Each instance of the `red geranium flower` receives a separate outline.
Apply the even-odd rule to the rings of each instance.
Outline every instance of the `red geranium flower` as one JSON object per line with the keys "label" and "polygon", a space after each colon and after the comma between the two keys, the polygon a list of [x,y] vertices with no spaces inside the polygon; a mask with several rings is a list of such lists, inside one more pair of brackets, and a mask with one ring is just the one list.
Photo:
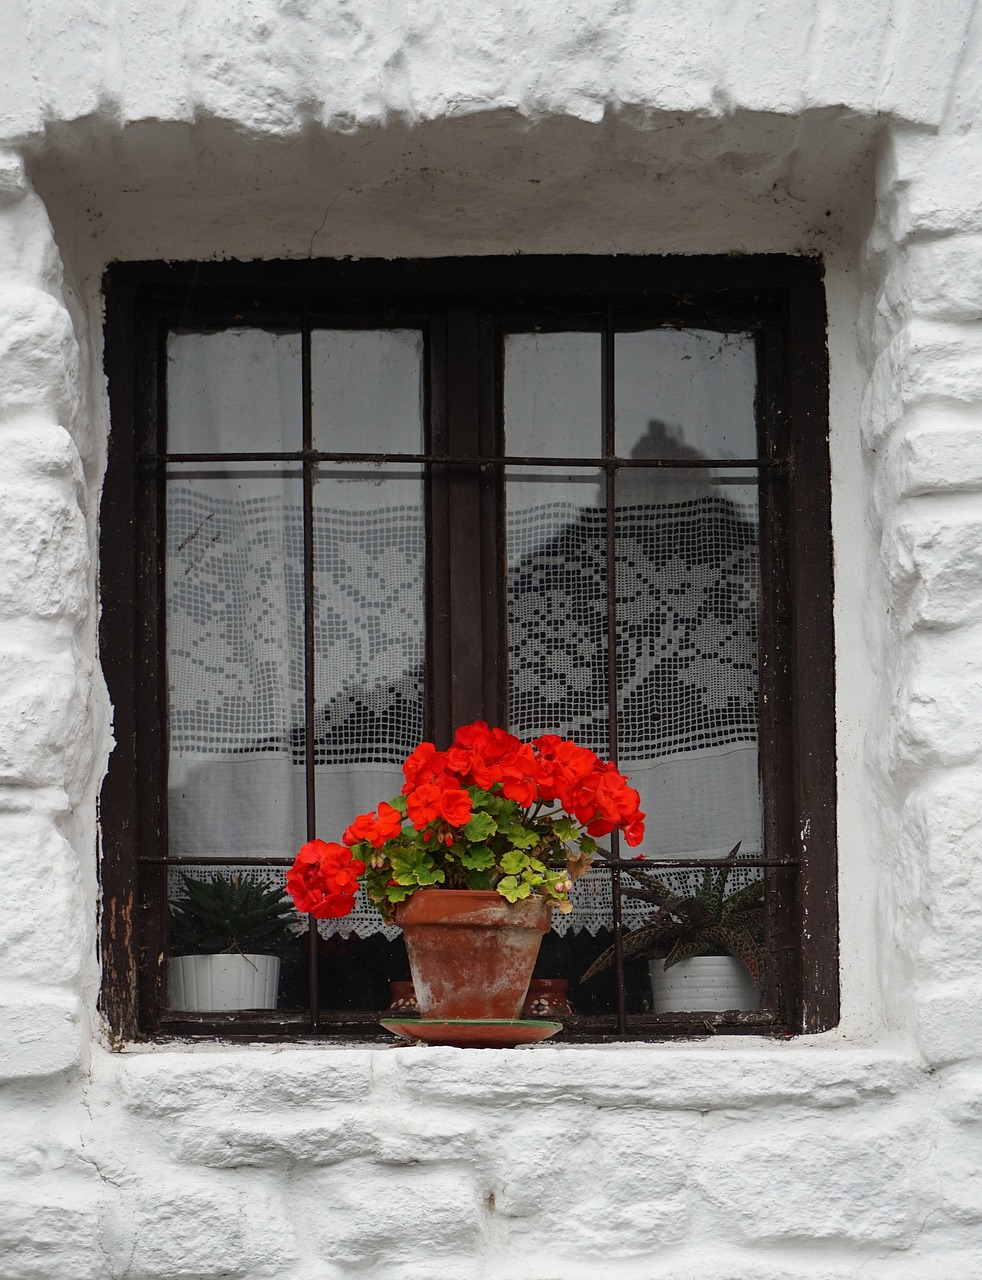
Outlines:
{"label": "red geranium flower", "polygon": [[358,879],[365,871],[365,863],[352,857],[350,850],[343,845],[314,840],[303,844],[287,876],[286,887],[298,911],[303,914],[311,914],[319,919],[342,917],[351,913],[358,886]]}

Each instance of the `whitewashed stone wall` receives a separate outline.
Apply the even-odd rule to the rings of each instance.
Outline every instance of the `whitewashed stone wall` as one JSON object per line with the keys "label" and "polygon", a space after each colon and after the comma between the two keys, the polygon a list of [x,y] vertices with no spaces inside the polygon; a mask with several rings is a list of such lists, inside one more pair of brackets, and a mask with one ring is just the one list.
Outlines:
{"label": "whitewashed stone wall", "polygon": [[[972,1280],[982,1272],[982,604],[982,10],[968,0],[747,0],[659,5],[610,0],[487,5],[469,0],[189,0],[180,7],[123,0],[0,0],[0,1028],[0,1280],[195,1280],[206,1277],[284,1280]],[[109,423],[101,365],[100,273],[112,258],[573,251],[671,252],[822,251],[828,263],[836,585],[843,1023],[815,1039],[484,1051],[197,1045],[111,1049],[97,1011],[97,797],[111,742],[111,716],[96,653],[98,505]]]}

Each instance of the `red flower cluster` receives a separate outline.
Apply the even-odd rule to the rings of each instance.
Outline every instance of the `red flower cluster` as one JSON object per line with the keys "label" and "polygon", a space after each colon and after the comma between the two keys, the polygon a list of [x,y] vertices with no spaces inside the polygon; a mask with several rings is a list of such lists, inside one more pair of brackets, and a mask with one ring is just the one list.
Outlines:
{"label": "red flower cluster", "polygon": [[366,840],[374,848],[379,848],[386,840],[399,834],[402,821],[401,814],[384,800],[379,806],[377,813],[370,813],[358,816],[343,833],[342,839],[346,845],[351,846]]}
{"label": "red flower cluster", "polygon": [[[407,814],[414,828],[420,832],[438,817],[454,828],[465,826],[472,814],[472,802],[466,788],[472,786],[488,791],[500,784],[501,794],[528,810],[538,803],[558,803],[595,837],[621,829],[629,846],[639,845],[644,833],[644,814],[639,811],[639,796],[612,764],[602,762],[592,751],[549,734],[526,744],[504,730],[478,722],[459,729],[449,749],[439,752],[432,743],[424,742],[407,758],[404,767]],[[360,816],[342,836],[349,846],[366,839],[377,849],[390,835],[398,834],[398,814],[386,803],[377,812]]]}
{"label": "red flower cluster", "polygon": [[286,887],[299,913],[310,914],[319,919],[346,916],[352,911],[360,877],[365,871],[365,863],[352,857],[350,850],[343,845],[316,840],[303,844],[286,878]]}

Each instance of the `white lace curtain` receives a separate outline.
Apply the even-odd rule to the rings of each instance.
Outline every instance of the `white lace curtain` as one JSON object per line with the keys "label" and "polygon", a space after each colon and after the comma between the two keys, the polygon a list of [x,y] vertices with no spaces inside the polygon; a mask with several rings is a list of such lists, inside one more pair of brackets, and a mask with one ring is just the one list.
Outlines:
{"label": "white lace curtain", "polygon": [[[169,824],[172,855],[253,858],[291,856],[305,838],[302,516],[299,478],[288,466],[173,467],[167,497],[167,611],[170,718]],[[616,543],[620,765],[640,791],[649,826],[643,852],[652,858],[723,854],[739,839],[746,854],[760,851],[756,697],[756,620],[759,589],[755,489],[679,472],[671,482],[649,472],[647,487],[635,471],[617,496]],[[401,762],[422,737],[424,527],[420,476],[379,476],[317,483],[314,508],[315,750],[318,835],[336,840],[352,817],[402,789]],[[594,489],[559,484],[508,503],[510,728],[521,737],[556,731],[607,753],[605,514]],[[292,448],[281,425],[295,416],[297,350],[291,339],[259,334],[217,348],[197,335],[172,357],[171,419],[179,424],[176,447],[221,448]],[[577,886],[577,911],[557,925],[595,930],[611,922],[608,878],[595,874]],[[353,916],[331,927],[366,935],[382,926],[371,906],[359,903]],[[283,872],[265,869],[269,883]]]}

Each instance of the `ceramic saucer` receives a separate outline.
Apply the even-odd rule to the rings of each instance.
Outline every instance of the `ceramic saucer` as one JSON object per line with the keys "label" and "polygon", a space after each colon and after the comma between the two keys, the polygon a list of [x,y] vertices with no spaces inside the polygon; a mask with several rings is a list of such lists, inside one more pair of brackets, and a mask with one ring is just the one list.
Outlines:
{"label": "ceramic saucer", "polygon": [[545,1040],[562,1030],[562,1023],[542,1020],[447,1020],[411,1018],[387,1018],[381,1020],[381,1025],[401,1038],[437,1045],[482,1048],[510,1048]]}

